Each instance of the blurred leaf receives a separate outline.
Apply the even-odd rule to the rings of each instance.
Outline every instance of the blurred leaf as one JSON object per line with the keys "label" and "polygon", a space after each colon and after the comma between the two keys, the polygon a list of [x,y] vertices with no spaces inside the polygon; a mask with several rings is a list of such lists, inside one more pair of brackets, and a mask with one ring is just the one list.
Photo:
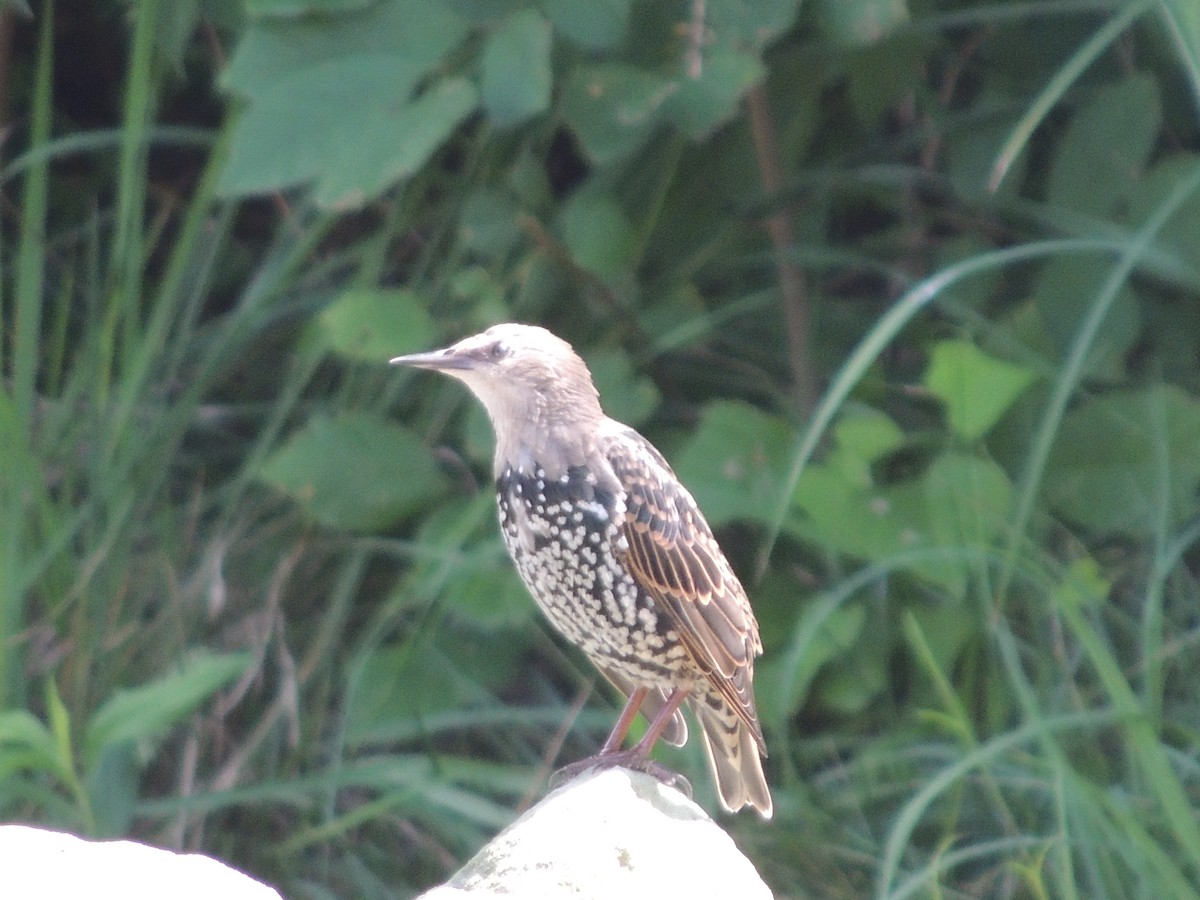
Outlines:
{"label": "blurred leaf", "polygon": [[638,250],[637,235],[619,205],[610,197],[585,191],[573,198],[563,212],[563,240],[575,262],[610,283],[633,268]]}
{"label": "blurred leaf", "polygon": [[524,9],[512,17],[488,37],[482,56],[482,104],[494,123],[499,127],[515,125],[546,110],[549,105],[552,82],[550,54],[551,46],[551,32],[549,23],[533,9]]}
{"label": "blurred leaf", "polygon": [[630,155],[642,145],[662,119],[662,106],[677,88],[676,84],[650,72],[620,63],[610,63],[578,68],[569,76],[563,90],[562,115],[578,140],[584,153],[595,163],[602,165]]}
{"label": "blurred leaf", "polygon": [[245,0],[247,13],[252,16],[267,16],[296,17],[304,15],[336,13],[362,10],[373,4],[378,0]]}
{"label": "blurred leaf", "polygon": [[767,521],[778,501],[778,493],[787,469],[791,438],[790,430],[784,423],[747,404],[729,401],[719,401],[709,405],[705,410],[698,428],[681,455],[677,467],[679,476],[694,495],[710,524],[717,526],[734,519]]}
{"label": "blurred leaf", "polygon": [[772,41],[795,23],[801,0],[707,0],[705,7],[705,23],[707,28],[712,31],[719,45],[761,48]]}
{"label": "blurred leaf", "polygon": [[1027,368],[988,356],[968,341],[941,341],[933,347],[924,380],[927,389],[946,405],[948,423],[956,433],[967,440],[975,440],[987,433],[1035,378],[1035,374]]}
{"label": "blurred leaf", "polygon": [[664,111],[683,132],[693,139],[701,139],[738,112],[741,99],[745,92],[764,77],[766,69],[757,57],[745,52],[719,50],[705,54],[700,76],[696,78],[685,77],[678,81],[678,90],[671,95],[664,106]]}
{"label": "blurred leaf", "polygon": [[337,209],[356,208],[375,198],[394,183],[415,173],[449,137],[458,124],[476,109],[477,97],[475,89],[466,79],[454,78],[438,82],[411,102],[398,106],[375,97],[375,106],[359,101],[358,105],[363,118],[358,124],[364,129],[357,133],[343,127],[333,142],[331,158],[326,160],[313,197],[319,205]]}
{"label": "blurred leaf", "polygon": [[481,633],[445,622],[431,641],[384,646],[374,651],[366,662],[347,710],[347,743],[353,746],[390,741],[397,731],[411,731],[414,720],[418,721],[445,711],[497,703],[497,695],[514,677],[526,652],[526,643],[519,639],[498,639],[493,633]]}
{"label": "blurred leaf", "polygon": [[397,355],[431,348],[436,337],[436,329],[427,311],[427,300],[408,290],[351,289],[340,296],[321,313],[318,320],[328,337],[333,350],[346,357],[367,362],[384,362]]}
{"label": "blurred leaf", "polygon": [[248,106],[237,120],[229,159],[221,175],[220,191],[227,196],[274,190],[320,177],[319,203],[340,206],[363,202],[419,166],[475,104],[475,91],[466,81],[451,79],[428,87],[416,100],[411,96],[420,82],[465,35],[467,26],[440,4],[414,0],[382,0],[363,13],[284,20],[262,20],[248,28],[225,74],[226,87],[249,98]]}
{"label": "blurred leaf", "polygon": [[597,50],[613,48],[621,39],[627,27],[632,0],[544,0],[542,7],[558,32],[589,49]]}
{"label": "blurred leaf", "polygon": [[1141,174],[1157,141],[1161,125],[1161,113],[1158,87],[1154,77],[1147,73],[1136,73],[1097,90],[1076,113],[1058,146],[1051,169],[1047,190],[1049,200],[1078,212],[1099,217],[1111,217],[1128,184]]}
{"label": "blurred leaf", "polygon": [[[1143,224],[1179,186],[1186,179],[1192,176],[1200,162],[1200,156],[1194,153],[1176,152],[1157,162],[1144,178],[1129,184],[1129,221],[1136,225]],[[1168,221],[1156,237],[1156,245],[1175,255],[1179,262],[1195,271],[1200,271],[1200,197],[1193,195]]]}
{"label": "blurred leaf", "polygon": [[771,681],[779,686],[774,715],[777,723],[784,723],[803,706],[813,680],[820,669],[827,663],[852,649],[867,621],[866,611],[861,603],[841,604],[834,598],[822,598],[816,602],[806,603],[796,622],[794,635],[787,646]]}
{"label": "blurred leaf", "polygon": [[260,477],[304,506],[317,521],[330,528],[360,531],[384,529],[417,510],[442,489],[442,476],[428,448],[403,426],[363,412],[347,412],[333,418],[318,415],[292,437],[263,464]]}
{"label": "blurred leaf", "polygon": [[[1095,260],[1077,256],[1058,256],[1048,261],[1038,274],[1034,287],[1034,300],[1048,336],[1055,343],[1058,356],[1065,356],[1074,341],[1080,325],[1108,276],[1108,266],[1097,264]],[[1122,288],[1096,335],[1088,356],[1086,374],[1088,378],[1112,382],[1121,381],[1125,376],[1125,359],[1137,342],[1141,333],[1140,305],[1134,291],[1127,285]]]}
{"label": "blurred leaf", "polygon": [[243,653],[218,655],[201,652],[183,661],[177,670],[141,686],[116,692],[94,714],[88,724],[83,744],[85,767],[89,771],[98,764],[102,753],[111,746],[159,737],[163,731],[193,713],[198,706],[225,684],[243,673],[252,663],[251,655]]}
{"label": "blurred leaf", "polygon": [[1140,390],[1116,392],[1089,400],[1065,415],[1045,470],[1045,491],[1048,502],[1070,520],[1104,534],[1117,533],[1138,537],[1155,534],[1160,522],[1171,528],[1195,515],[1200,474],[1200,403],[1176,387],[1164,385]]}
{"label": "blurred leaf", "polygon": [[470,194],[465,201],[459,223],[459,235],[463,246],[477,253],[501,259],[510,252],[521,240],[521,233],[517,225],[517,217],[520,211],[516,202],[507,194],[495,189],[481,187]]}
{"label": "blurred leaf", "polygon": [[610,416],[635,428],[652,413],[660,400],[658,389],[650,378],[636,375],[627,355],[617,350],[603,350],[587,354],[587,363],[600,394],[603,407]]}
{"label": "blurred leaf", "polygon": [[0,780],[15,772],[26,771],[38,771],[59,772],[59,761],[53,736],[43,723],[26,710],[9,709],[0,712]]}
{"label": "blurred leaf", "polygon": [[90,837],[98,839],[122,837],[127,833],[137,805],[142,764],[137,749],[136,742],[132,740],[120,743],[109,743],[103,746],[97,759],[87,773],[85,786],[95,824]]}
{"label": "blurred leaf", "polygon": [[[407,94],[411,87],[467,35],[467,25],[443,3],[426,0],[375,0],[365,12],[344,15],[307,17],[292,21],[259,20],[251,23],[245,30],[221,78],[224,88],[250,98],[260,98],[264,91],[276,89],[279,81],[312,70],[325,71],[329,91],[333,89],[337,73],[352,73],[356,62],[380,59],[390,60],[391,72],[381,63],[370,64],[380,67],[376,84],[387,92]],[[302,93],[296,96],[295,109],[301,120],[309,98]],[[396,90],[396,84],[407,85],[409,90]],[[312,137],[319,139],[324,136],[314,131]]]}
{"label": "blurred leaf", "polygon": [[874,44],[880,42],[910,18],[906,0],[820,0],[818,7],[818,20],[822,30],[833,43],[848,46]]}

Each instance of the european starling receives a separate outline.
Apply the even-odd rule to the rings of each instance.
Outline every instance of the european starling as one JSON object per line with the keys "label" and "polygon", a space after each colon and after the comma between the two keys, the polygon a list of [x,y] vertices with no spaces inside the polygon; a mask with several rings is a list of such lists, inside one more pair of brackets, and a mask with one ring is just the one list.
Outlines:
{"label": "european starling", "polygon": [[[595,761],[612,764],[643,764],[658,737],[680,746],[688,737],[680,706],[686,702],[698,720],[723,807],[732,813],[749,804],[769,819],[773,805],[760,761],[767,753],[752,694],[753,659],[762,652],[757,625],[745,593],[690,493],[682,486],[661,454],[636,431],[604,415],[588,367],[566,342],[540,327],[503,323],[439,351],[396,357],[392,363],[440,371],[463,382],[485,406],[496,434],[495,473],[500,522],[505,544],[527,588],[553,627],[579,648],[629,701]],[[630,752],[619,749],[639,708],[651,723],[643,739]]]}

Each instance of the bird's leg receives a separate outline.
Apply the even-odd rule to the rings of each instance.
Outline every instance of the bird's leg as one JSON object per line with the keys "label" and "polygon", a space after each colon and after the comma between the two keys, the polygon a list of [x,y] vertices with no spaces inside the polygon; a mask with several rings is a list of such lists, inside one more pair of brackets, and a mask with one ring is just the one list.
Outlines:
{"label": "bird's leg", "polygon": [[637,757],[648,758],[651,750],[673,717],[689,694],[689,689],[681,687],[675,687],[664,704],[650,724],[646,733],[633,748],[632,753]]}
{"label": "bird's leg", "polygon": [[647,688],[637,688],[631,695],[611,734],[602,747],[599,753],[559,769],[551,778],[551,784],[556,785],[579,775],[588,770],[613,767],[625,767],[648,774],[662,782],[679,790],[691,798],[691,787],[686,779],[663,766],[649,759],[649,753],[690,692],[687,688],[676,687],[650,724],[646,733],[633,748],[626,750],[617,749],[626,735],[639,708],[648,692]]}
{"label": "bird's leg", "polygon": [[611,733],[599,751],[598,756],[604,756],[617,750],[624,740],[648,692],[648,687],[639,687],[632,692]]}

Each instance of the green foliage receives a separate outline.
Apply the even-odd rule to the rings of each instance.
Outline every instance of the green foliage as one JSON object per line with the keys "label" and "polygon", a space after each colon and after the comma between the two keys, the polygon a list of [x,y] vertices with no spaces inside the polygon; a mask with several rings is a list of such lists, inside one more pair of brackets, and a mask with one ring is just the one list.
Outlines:
{"label": "green foliage", "polygon": [[[101,2],[77,8],[104,56],[68,45],[53,3],[20,20],[11,63],[0,303],[0,772],[0,815],[106,835],[173,836],[277,881],[287,896],[404,896],[441,879],[542,790],[550,769],[595,750],[616,698],[535,614],[495,531],[489,422],[460,384],[385,363],[510,318],[546,324],[588,359],[608,410],[659,445],[702,505],[752,596],[766,650],[755,675],[777,817],[725,820],[780,896],[1197,897],[1200,889],[1196,578],[1200,476],[1200,19],[1191,0],[1114,4],[592,0],[255,0],[203,4]],[[81,99],[57,62],[120,54],[126,69]],[[711,808],[702,753],[694,743],[662,759],[685,770]]]}

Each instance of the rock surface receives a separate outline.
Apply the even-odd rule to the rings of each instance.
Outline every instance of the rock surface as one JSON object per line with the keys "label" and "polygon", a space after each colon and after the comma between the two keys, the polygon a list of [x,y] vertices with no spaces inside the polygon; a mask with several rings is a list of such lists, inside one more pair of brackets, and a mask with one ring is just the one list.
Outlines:
{"label": "rock surface", "polygon": [[498,835],[445,884],[423,894],[419,900],[483,900],[490,897],[589,900],[650,897],[672,897],[759,900],[773,896],[754,868],[725,832],[694,802],[648,775],[619,768],[587,772],[559,788]]}
{"label": "rock surface", "polygon": [[123,900],[212,900],[281,900],[279,893],[212,858],[194,854],[180,854],[129,841],[93,842],[68,834],[20,825],[0,825],[0,895],[7,900],[62,900],[79,897],[119,897]]}

